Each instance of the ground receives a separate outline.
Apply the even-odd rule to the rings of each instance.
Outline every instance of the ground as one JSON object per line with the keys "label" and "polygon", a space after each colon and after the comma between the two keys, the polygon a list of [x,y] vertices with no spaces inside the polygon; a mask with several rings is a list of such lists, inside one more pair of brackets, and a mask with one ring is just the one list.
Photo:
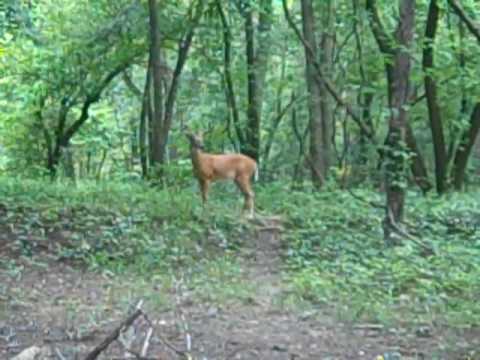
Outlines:
{"label": "ground", "polygon": [[224,301],[201,295],[178,282],[165,285],[149,278],[139,286],[137,278],[88,269],[81,265],[60,261],[43,251],[30,257],[13,259],[8,247],[10,242],[5,232],[0,237],[0,256],[8,266],[0,272],[0,358],[7,359],[34,345],[50,349],[43,358],[60,359],[82,359],[131,313],[138,300],[146,299],[144,309],[150,322],[140,317],[134,324],[135,334],[128,332],[122,336],[123,342],[115,341],[97,358],[102,359],[127,359],[122,343],[133,341],[132,349],[139,353],[147,330],[152,323],[154,330],[148,353],[148,359],[187,359],[187,349],[192,359],[370,359],[374,359],[383,354],[390,354],[391,359],[400,354],[402,359],[475,359],[474,350],[480,348],[480,332],[476,329],[456,330],[433,324],[418,325],[396,324],[389,326],[373,323],[351,323],[343,321],[328,305],[287,306],[282,302],[288,298],[288,290],[282,277],[283,269],[278,224],[273,221],[268,224],[257,225],[256,237],[243,250],[239,261],[242,284],[237,291],[243,286],[252,289],[237,302],[234,295]]}

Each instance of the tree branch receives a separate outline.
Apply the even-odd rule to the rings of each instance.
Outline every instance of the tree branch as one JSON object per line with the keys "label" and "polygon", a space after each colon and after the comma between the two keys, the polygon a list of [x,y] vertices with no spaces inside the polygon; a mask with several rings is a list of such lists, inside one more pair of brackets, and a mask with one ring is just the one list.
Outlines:
{"label": "tree branch", "polygon": [[123,71],[122,76],[125,84],[134,95],[140,99],[143,97],[142,91],[136,86],[129,74],[125,71]]}
{"label": "tree branch", "polygon": [[395,50],[391,45],[393,42],[391,38],[388,34],[384,26],[378,13],[378,10],[376,0],[366,0],[366,10],[370,13],[371,19],[370,23],[371,25],[372,31],[380,49],[384,54],[389,55],[394,55]]}
{"label": "tree branch", "polygon": [[470,31],[477,39],[480,43],[480,25],[473,21],[465,11],[461,5],[457,0],[448,0],[449,5],[451,6],[459,18],[465,23],[467,27]]}
{"label": "tree branch", "polygon": [[169,129],[170,129],[173,115],[173,109],[179,84],[180,76],[187,59],[188,54],[194,35],[195,31],[203,11],[203,0],[199,0],[197,4],[196,11],[185,37],[180,40],[178,46],[178,54],[176,66],[174,70],[167,97],[165,108],[164,120],[162,126],[162,133],[168,133]]}
{"label": "tree branch", "polygon": [[313,50],[311,45],[307,42],[294,22],[287,7],[286,0],[282,0],[283,7],[285,16],[288,23],[304,46],[305,48],[312,57],[314,66],[318,76],[315,77],[315,81],[322,83],[330,94],[340,106],[345,108],[346,112],[359,127],[362,132],[374,143],[374,140],[372,130],[365,125],[359,116],[355,113],[350,105],[345,101],[343,99],[329,79],[324,75],[320,64],[315,58],[315,53]]}
{"label": "tree branch", "polygon": [[224,75],[226,86],[226,92],[227,100],[230,106],[232,113],[235,130],[238,138],[241,144],[243,145],[245,141],[245,137],[242,130],[240,126],[239,112],[237,107],[235,94],[234,90],[234,86],[231,74],[231,39],[232,37],[229,25],[221,4],[221,0],[217,0],[216,3],[217,10],[219,13],[222,24],[223,29],[224,51]]}
{"label": "tree branch", "polygon": [[124,71],[130,65],[131,61],[127,61],[117,66],[114,70],[113,70],[103,79],[98,87],[92,93],[87,95],[86,99],[82,107],[81,113],[79,117],[65,132],[62,137],[61,146],[66,146],[70,140],[73,136],[86,121],[89,116],[88,112],[90,107],[93,103],[98,102],[103,91],[117,75]]}

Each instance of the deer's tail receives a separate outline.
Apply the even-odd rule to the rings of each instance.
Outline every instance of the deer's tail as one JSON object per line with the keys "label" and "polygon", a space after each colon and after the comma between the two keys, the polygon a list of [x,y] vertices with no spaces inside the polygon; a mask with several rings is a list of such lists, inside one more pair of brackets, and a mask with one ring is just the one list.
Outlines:
{"label": "deer's tail", "polygon": [[259,168],[257,163],[256,165],[254,175],[254,181],[257,182],[259,177]]}

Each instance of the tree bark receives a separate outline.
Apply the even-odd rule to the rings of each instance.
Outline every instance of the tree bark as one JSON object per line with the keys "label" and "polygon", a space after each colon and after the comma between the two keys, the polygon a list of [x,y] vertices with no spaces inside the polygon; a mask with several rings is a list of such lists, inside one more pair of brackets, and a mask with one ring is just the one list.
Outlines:
{"label": "tree bark", "polygon": [[148,69],[150,69],[150,65],[148,65],[147,69],[145,84],[142,99],[142,103],[140,116],[139,129],[139,135],[138,139],[139,143],[139,152],[140,160],[142,171],[142,177],[147,179],[148,175],[148,165],[149,145],[147,141],[149,139],[148,132],[149,124],[147,124],[147,120],[151,117],[147,115],[152,113],[151,108],[150,93],[151,73]]}
{"label": "tree bark", "polygon": [[164,103],[162,67],[161,50],[161,40],[158,19],[158,12],[156,0],[148,0],[149,10],[149,21],[150,43],[150,59],[149,63],[151,67],[146,70],[152,72],[152,79],[153,105],[151,123],[149,124],[152,132],[151,155],[151,166],[157,166],[162,164],[162,155],[161,142],[163,127],[163,121]]}
{"label": "tree bark", "polygon": [[480,128],[480,103],[477,102],[471,115],[470,120],[470,125],[468,129],[464,131],[460,144],[455,154],[453,172],[454,186],[456,190],[461,190],[464,184],[465,173],[468,161],[479,132]]}
{"label": "tree bark", "polygon": [[407,124],[406,135],[406,142],[409,150],[412,154],[412,157],[410,166],[414,181],[422,191],[425,194],[431,190],[432,186],[431,182],[429,181],[427,169],[425,165],[425,161],[419,149],[418,148],[417,143],[410,124]]}
{"label": "tree bark", "polygon": [[245,130],[245,142],[243,146],[242,152],[252,158],[258,161],[259,157],[259,143],[260,119],[258,91],[257,73],[255,68],[256,64],[255,57],[255,46],[254,42],[255,38],[254,34],[253,15],[253,8],[248,3],[244,16],[246,54],[247,62],[247,77],[248,81],[247,94],[248,99],[247,112],[247,124]]}
{"label": "tree bark", "polygon": [[366,7],[370,15],[371,28],[380,49],[386,58],[385,65],[388,84],[388,99],[390,111],[390,117],[387,138],[385,183],[387,196],[386,203],[386,213],[384,221],[384,236],[387,244],[394,245],[399,242],[399,228],[404,218],[405,196],[405,173],[406,163],[404,154],[406,150],[405,145],[407,141],[408,115],[405,107],[408,103],[410,66],[410,56],[408,52],[413,38],[415,19],[415,0],[399,0],[399,12],[400,16],[393,40],[387,33],[379,16],[376,0],[367,0]]}
{"label": "tree bark", "polygon": [[247,92],[247,122],[244,133],[245,137],[245,141],[241,148],[242,153],[260,162],[260,133],[262,112],[263,96],[263,91],[266,75],[270,44],[270,37],[272,4],[272,0],[261,0],[259,4],[260,11],[258,22],[257,32],[255,32],[254,21],[254,10],[250,0],[243,3],[244,7],[240,9],[244,19],[244,24],[247,66],[247,79],[248,83]]}
{"label": "tree bark", "polygon": [[[320,11],[322,15],[321,21],[322,27],[320,33],[320,60],[324,73],[333,73],[333,50],[335,38],[335,9],[333,0],[325,0],[318,3],[321,5]],[[321,150],[325,168],[323,174],[324,178],[328,178],[328,170],[332,161],[332,128],[334,121],[333,110],[330,97],[323,81],[320,84],[320,101],[322,134],[321,145]]]}
{"label": "tree bark", "polygon": [[[471,115],[470,120],[469,128],[465,130],[461,137],[460,144],[455,154],[454,161],[454,165],[452,170],[453,174],[454,186],[457,191],[463,189],[466,168],[473,146],[478,136],[480,125],[480,103],[477,102]],[[472,35],[474,35],[478,42],[480,43],[480,25],[471,18],[465,11],[460,3],[456,0],[448,0],[449,5],[450,5],[461,20],[466,26]]]}
{"label": "tree bark", "polygon": [[437,192],[442,195],[446,190],[447,155],[441,113],[438,102],[436,82],[432,75],[434,67],[434,56],[433,49],[439,16],[439,8],[436,0],[431,0],[429,7],[425,35],[425,41],[423,51],[423,57],[422,62],[424,73],[424,83],[429,115],[430,126],[434,148],[435,166],[436,184]]}
{"label": "tree bark", "polygon": [[[200,0],[196,3],[193,18],[187,26],[186,34],[182,37],[178,43],[177,56],[177,61],[166,96],[164,115],[160,136],[158,140],[159,152],[158,163],[162,166],[165,162],[166,153],[170,130],[172,124],[174,108],[179,87],[181,75],[188,57],[188,54],[192,43],[196,28],[198,24],[203,11],[204,1]],[[159,175],[163,175],[161,171]]]}
{"label": "tree bark", "polygon": [[309,96],[308,106],[309,114],[310,141],[309,146],[309,154],[311,169],[312,182],[316,188],[321,188],[324,182],[327,170],[328,162],[324,156],[323,151],[324,146],[323,141],[327,135],[323,132],[325,128],[324,123],[321,95],[322,97],[322,81],[314,78],[318,77],[314,64],[319,57],[316,34],[316,23],[313,6],[311,0],[301,0],[302,23],[303,35],[306,41],[309,45],[312,51],[305,49],[306,69],[306,79]]}
{"label": "tree bark", "polygon": [[[175,66],[168,89],[164,90],[164,85],[167,80],[166,67],[165,62],[162,58],[161,40],[159,33],[156,0],[149,0],[150,28],[150,54],[152,65],[153,105],[153,116],[154,120],[150,127],[152,131],[150,145],[151,149],[150,154],[151,154],[150,165],[157,167],[157,175],[161,177],[163,172],[161,168],[165,163],[166,159],[168,139],[173,119],[174,108],[180,83],[180,79],[184,66],[186,62],[195,31],[203,11],[204,1],[200,0],[196,2],[192,20],[187,24],[187,29],[178,42],[176,67]],[[147,115],[149,110],[147,106]]]}
{"label": "tree bark", "polygon": [[231,48],[232,34],[224,11],[221,4],[221,0],[217,0],[216,3],[217,9],[219,13],[222,24],[223,31],[224,53],[224,75],[226,98],[233,122],[234,128],[239,142],[243,147],[245,143],[245,137],[240,122],[239,110],[236,101],[236,97],[231,72]]}

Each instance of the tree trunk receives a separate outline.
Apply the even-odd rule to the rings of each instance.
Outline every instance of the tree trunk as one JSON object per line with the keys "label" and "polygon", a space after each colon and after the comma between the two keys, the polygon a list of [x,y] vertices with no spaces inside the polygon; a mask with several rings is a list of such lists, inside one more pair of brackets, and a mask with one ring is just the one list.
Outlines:
{"label": "tree trunk", "polygon": [[407,124],[406,135],[406,143],[409,150],[412,154],[411,164],[410,166],[413,177],[415,182],[425,195],[433,187],[429,180],[428,176],[428,172],[422,154],[418,148],[416,140],[412,130],[410,124]]}
{"label": "tree trunk", "polygon": [[153,89],[151,90],[153,94],[152,98],[153,102],[152,116],[150,124],[151,132],[151,152],[151,164],[153,167],[161,165],[163,160],[161,142],[163,127],[163,116],[164,111],[163,104],[164,98],[162,82],[162,70],[161,47],[161,42],[159,25],[158,20],[158,12],[156,0],[148,0],[149,10],[150,49],[150,61],[151,67],[146,71],[151,71],[153,81],[151,83]]}
{"label": "tree trunk", "polygon": [[74,159],[73,150],[71,146],[68,146],[70,147],[64,149],[63,160],[64,173],[67,178],[71,180],[75,181],[76,176],[75,171]]}
{"label": "tree trunk", "polygon": [[272,21],[272,13],[273,9],[272,4],[272,0],[260,0],[260,12],[258,22],[256,40],[257,38],[257,46],[255,54],[255,69],[257,73],[257,79],[258,86],[257,93],[259,97],[257,107],[258,105],[258,112],[261,118],[262,112],[263,98],[269,55],[270,55],[271,39],[270,40]]}
{"label": "tree trunk", "polygon": [[303,35],[306,41],[309,45],[312,51],[305,48],[306,67],[306,79],[309,96],[308,106],[309,114],[310,141],[309,146],[309,155],[311,170],[312,181],[315,187],[319,188],[323,185],[325,178],[327,166],[327,162],[324,156],[323,151],[324,146],[323,141],[326,135],[324,132],[324,120],[322,116],[322,103],[321,98],[322,94],[321,85],[322,81],[314,78],[318,76],[314,63],[319,57],[316,37],[315,20],[313,8],[311,0],[301,0],[302,13]]}
{"label": "tree trunk", "polygon": [[456,190],[461,190],[464,184],[464,181],[467,164],[474,145],[479,133],[480,129],[480,103],[476,103],[470,119],[470,125],[468,129],[464,131],[460,144],[455,154],[453,172],[454,185]]}
{"label": "tree trunk", "polygon": [[409,92],[410,58],[409,50],[413,37],[415,18],[415,0],[399,0],[400,13],[400,17],[395,34],[395,39],[390,39],[379,17],[376,0],[367,0],[366,7],[370,14],[370,24],[377,43],[384,56],[389,58],[385,61],[386,74],[388,83],[388,99],[390,111],[390,115],[386,146],[386,166],[385,181],[387,197],[386,202],[386,215],[384,221],[384,236],[387,244],[392,245],[398,243],[398,233],[404,217],[405,195],[405,174],[406,162],[404,154],[407,150],[405,146],[407,141],[408,115],[406,109]]}
{"label": "tree trunk", "polygon": [[[325,0],[320,2],[321,6],[320,10],[322,15],[322,26],[320,44],[320,62],[323,67],[323,73],[333,73],[333,50],[335,38],[334,30],[335,22],[335,9],[333,0]],[[331,101],[328,91],[322,81],[320,85],[320,102],[322,134],[321,145],[321,151],[325,169],[322,177],[327,178],[332,159],[332,149],[333,145],[331,136],[334,119]]]}
{"label": "tree trunk", "polygon": [[149,113],[148,108],[150,108],[150,99],[149,95],[150,81],[150,71],[147,70],[147,77],[145,85],[144,94],[142,100],[142,104],[140,116],[139,129],[139,153],[141,166],[142,170],[142,174],[143,178],[147,178],[148,174],[148,156],[149,152],[147,151],[149,147],[147,140],[149,138],[148,133],[149,124],[146,123],[148,119],[147,114]]}
{"label": "tree trunk", "polygon": [[[179,41],[177,51],[177,61],[171,79],[170,85],[166,94],[165,106],[163,114],[163,120],[158,139],[158,152],[155,156],[158,156],[157,161],[158,165],[162,165],[165,163],[167,152],[168,139],[172,125],[173,117],[173,113],[177,96],[178,89],[180,85],[180,78],[184,67],[188,57],[188,53],[190,49],[195,31],[203,11],[204,1],[200,0],[196,4],[193,13],[193,19],[187,25],[187,29],[185,34]],[[162,173],[160,170],[159,174],[161,177]],[[165,80],[168,77],[164,76]]]}
{"label": "tree trunk", "polygon": [[429,7],[425,36],[425,42],[423,52],[423,58],[422,62],[423,68],[425,74],[424,79],[425,92],[426,96],[431,130],[434,149],[435,161],[436,189],[440,195],[446,191],[446,187],[447,155],[440,108],[439,107],[437,96],[436,82],[432,75],[434,66],[433,55],[433,46],[437,29],[437,25],[439,16],[439,8],[436,0],[431,0]]}
{"label": "tree trunk", "polygon": [[[231,46],[232,36],[229,24],[221,4],[221,0],[217,0],[216,3],[217,9],[219,13],[222,24],[223,30],[224,54],[224,71],[225,93],[230,114],[227,121],[230,121],[230,115],[233,120],[234,129],[242,149],[245,143],[245,137],[240,122],[240,117],[236,99],[236,94],[234,89],[234,85],[231,73]],[[230,127],[228,127],[228,131],[230,131]]]}
{"label": "tree trunk", "polygon": [[262,0],[260,3],[260,13],[258,23],[257,36],[255,36],[254,21],[254,11],[251,3],[247,2],[243,10],[247,66],[247,77],[248,81],[247,94],[248,101],[247,110],[247,122],[245,130],[245,142],[242,147],[242,152],[258,162],[260,161],[260,136],[261,118],[263,99],[263,91],[266,75],[270,43],[270,38],[269,36],[271,25],[272,0]]}
{"label": "tree trunk", "polygon": [[259,88],[257,81],[257,73],[255,70],[255,51],[254,38],[253,11],[250,5],[249,5],[244,16],[245,18],[245,37],[247,66],[247,77],[248,81],[247,94],[248,98],[247,113],[247,123],[245,131],[246,138],[243,147],[242,152],[257,161],[259,157],[259,148],[260,116],[258,102],[259,101],[257,92]]}
{"label": "tree trunk", "polygon": [[[464,182],[466,168],[470,154],[480,131],[480,103],[477,102],[472,113],[470,120],[469,128],[465,130],[461,138],[459,146],[455,154],[453,170],[454,185],[457,190],[462,189]],[[474,35],[480,44],[480,27],[465,11],[460,3],[456,0],[448,0],[449,5],[452,7],[454,11],[465,25],[472,35]]]}

